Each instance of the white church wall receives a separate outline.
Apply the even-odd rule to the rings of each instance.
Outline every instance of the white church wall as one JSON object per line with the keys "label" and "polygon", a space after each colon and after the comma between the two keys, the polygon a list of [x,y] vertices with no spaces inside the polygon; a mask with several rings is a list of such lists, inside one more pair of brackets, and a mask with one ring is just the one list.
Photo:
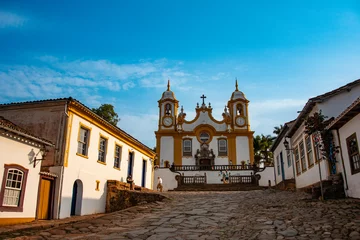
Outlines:
{"label": "white church wall", "polygon": [[[100,213],[105,212],[106,196],[106,184],[107,180],[117,180],[125,182],[127,177],[129,160],[129,151],[134,153],[132,176],[135,184],[141,186],[142,180],[142,174],[143,160],[146,160],[146,183],[145,187],[150,188],[152,184],[151,173],[152,167],[148,157],[127,145],[123,142],[89,122],[74,114],[73,117],[72,126],[69,143],[68,166],[64,168],[61,202],[60,218],[70,217],[72,195],[74,182],[78,180],[82,182],[82,188],[81,215]],[[77,154],[78,138],[80,123],[89,128],[90,132],[88,150],[87,156],[81,156]],[[107,138],[106,159],[105,163],[98,163],[99,140],[100,135]],[[115,143],[122,147],[121,156],[120,169],[114,168],[114,161]],[[97,180],[99,183],[99,189],[96,189]]]}
{"label": "white church wall", "polygon": [[164,167],[165,161],[169,161],[170,165],[173,164],[174,160],[174,138],[171,136],[162,136],[160,140],[160,147],[161,145],[160,152],[160,158],[161,156],[160,163],[160,167]]}
{"label": "white church wall", "polygon": [[177,182],[175,178],[176,174],[177,175],[179,174],[172,172],[167,168],[159,168],[154,170],[154,177],[153,190],[157,190],[156,189],[158,182],[158,177],[161,177],[163,182],[163,191],[173,190],[173,189],[177,187]]}
{"label": "white church wall", "polygon": [[188,124],[189,123],[184,123],[183,126],[183,130],[186,131],[192,131],[198,126],[203,124],[207,124],[212,126],[218,131],[226,131],[227,128],[226,123],[222,123],[220,124],[213,122],[213,121],[209,116],[209,112],[207,111],[202,112],[201,110],[199,117],[195,122]]}
{"label": "white church wall", "polygon": [[[341,142],[341,147],[346,173],[347,177],[348,187],[347,194],[349,197],[360,198],[360,172],[358,173],[352,174],[351,169],[346,139],[354,133],[356,133],[358,147],[360,147],[360,114],[358,114],[342,127],[339,129],[339,133]],[[340,162],[340,157],[339,160]]]}
{"label": "white church wall", "polygon": [[236,139],[236,165],[240,165],[241,163],[241,161],[245,161],[246,164],[250,159],[249,146],[249,142],[248,137],[244,136],[237,136]]}

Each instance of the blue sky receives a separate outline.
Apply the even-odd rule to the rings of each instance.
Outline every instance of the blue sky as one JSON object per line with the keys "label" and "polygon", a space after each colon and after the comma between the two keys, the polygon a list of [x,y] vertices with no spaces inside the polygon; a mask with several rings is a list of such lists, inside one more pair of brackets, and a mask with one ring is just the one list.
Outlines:
{"label": "blue sky", "polygon": [[171,79],[171,87],[187,114],[188,121],[194,117],[196,103],[201,101],[200,95],[204,93],[212,104],[214,117],[221,120],[221,114],[234,89],[235,77],[239,82],[239,87],[250,101],[249,107],[251,128],[258,134],[272,134],[273,127],[296,118],[298,110],[302,109],[308,98],[321,94],[360,78],[360,1],[258,1],[178,1],[0,1],[0,84],[2,92],[0,99],[2,103],[72,96],[90,107],[97,107],[102,103],[112,103],[121,118],[119,126],[152,148],[155,144],[154,132],[157,128],[158,110],[157,102],[166,88],[167,78]]}

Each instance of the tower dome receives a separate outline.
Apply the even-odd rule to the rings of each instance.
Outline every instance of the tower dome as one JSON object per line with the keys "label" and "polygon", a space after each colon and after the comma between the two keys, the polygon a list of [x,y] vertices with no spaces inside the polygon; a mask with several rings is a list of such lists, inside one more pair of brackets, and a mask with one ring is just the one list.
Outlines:
{"label": "tower dome", "polygon": [[168,79],[167,90],[163,92],[161,100],[169,99],[174,100],[176,100],[174,93],[170,90],[170,80],[169,81]]}
{"label": "tower dome", "polygon": [[237,100],[241,99],[243,100],[247,100],[244,93],[238,90],[238,83],[236,78],[236,88],[234,92],[233,92],[230,100]]}

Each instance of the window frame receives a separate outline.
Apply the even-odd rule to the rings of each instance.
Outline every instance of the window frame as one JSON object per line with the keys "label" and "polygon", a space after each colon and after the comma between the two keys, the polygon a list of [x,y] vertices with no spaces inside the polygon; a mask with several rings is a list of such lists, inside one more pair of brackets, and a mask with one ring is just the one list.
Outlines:
{"label": "window frame", "polygon": [[[23,212],[24,199],[25,197],[27,181],[28,173],[29,170],[20,165],[16,164],[4,164],[4,172],[3,177],[0,194],[0,211],[5,212]],[[8,174],[9,170],[13,170],[12,169],[20,171],[24,172],[23,173],[23,178],[22,180],[20,193],[19,202],[17,207],[13,206],[4,206],[3,204],[5,191]]]}
{"label": "window frame", "polygon": [[[108,144],[108,138],[100,134],[99,140],[98,151],[98,162],[104,164],[106,164],[107,146]],[[102,140],[104,140],[104,149],[102,149]],[[103,153],[103,159],[101,159],[100,154]]]}
{"label": "window frame", "polygon": [[[81,123],[80,123],[78,135],[78,141],[77,152],[76,154],[83,157],[88,158],[88,151],[90,143],[91,130],[92,129],[88,127]],[[80,137],[81,135],[81,129],[83,129],[87,131],[88,135],[86,141],[86,142],[81,141]],[[84,144],[85,146],[85,154],[79,152],[79,144]]]}
{"label": "window frame", "polygon": [[301,174],[301,170],[300,157],[298,145],[294,150],[295,163],[296,171],[297,175],[300,175]]}
{"label": "window frame", "polygon": [[[116,169],[120,170],[122,155],[121,157],[122,153],[122,146],[118,144],[115,143],[114,154],[114,166],[112,166]],[[119,150],[117,153],[117,148],[119,148]],[[116,162],[118,161],[118,163],[116,166]],[[117,154],[118,152],[118,156]]]}
{"label": "window frame", "polygon": [[280,155],[279,153],[276,157],[277,168],[278,176],[280,175]]}
{"label": "window frame", "polygon": [[300,153],[300,157],[301,165],[302,172],[305,172],[307,169],[306,162],[305,149],[304,142],[302,139],[299,144]]}
{"label": "window frame", "polygon": [[[226,138],[219,138],[218,141],[218,156],[228,156],[228,143]],[[225,151],[221,151],[220,148],[220,142],[223,141],[225,142],[225,146],[226,150]]]}
{"label": "window frame", "polygon": [[[346,138],[346,142],[347,150],[349,161],[351,172],[352,175],[356,174],[360,172],[360,165],[359,168],[355,169],[353,157],[357,157],[357,161],[359,165],[360,163],[360,154],[358,140],[355,132],[348,137]],[[353,140],[355,140],[356,148],[357,148],[357,152],[351,152],[350,146],[350,142]]]}
{"label": "window frame", "polygon": [[292,166],[291,155],[291,151],[289,150],[286,151],[287,155],[287,158],[288,168]]}
{"label": "window frame", "polygon": [[[183,156],[192,156],[192,139],[188,138],[184,138],[182,142],[183,146],[182,147]],[[190,142],[190,151],[185,151],[185,142],[188,141]]]}
{"label": "window frame", "polygon": [[[314,159],[313,150],[312,138],[309,136],[308,135],[305,139],[305,145],[306,155],[308,163],[308,168],[309,168],[313,167],[315,163]],[[310,147],[308,146],[308,142],[310,143]],[[310,159],[312,159],[312,163],[311,164]]]}

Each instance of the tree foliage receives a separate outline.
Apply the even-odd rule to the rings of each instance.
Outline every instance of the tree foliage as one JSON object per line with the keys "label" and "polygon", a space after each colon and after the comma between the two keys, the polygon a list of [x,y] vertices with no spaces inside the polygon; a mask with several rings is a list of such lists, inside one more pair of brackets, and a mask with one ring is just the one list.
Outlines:
{"label": "tree foliage", "polygon": [[284,126],[282,124],[279,126],[275,126],[273,132],[275,134],[278,136],[281,132],[283,130]]}
{"label": "tree foliage", "polygon": [[272,145],[275,138],[270,135],[264,135],[263,134],[255,136],[253,143],[254,149],[254,159],[256,164],[259,164],[262,159],[264,160],[266,164],[273,164],[273,154],[270,150],[271,145]]}
{"label": "tree foliage", "polygon": [[114,107],[113,105],[109,104],[103,104],[98,108],[92,108],[92,111],[113,125],[116,126],[117,124],[120,120],[120,118],[118,118],[118,114],[115,112]]}

